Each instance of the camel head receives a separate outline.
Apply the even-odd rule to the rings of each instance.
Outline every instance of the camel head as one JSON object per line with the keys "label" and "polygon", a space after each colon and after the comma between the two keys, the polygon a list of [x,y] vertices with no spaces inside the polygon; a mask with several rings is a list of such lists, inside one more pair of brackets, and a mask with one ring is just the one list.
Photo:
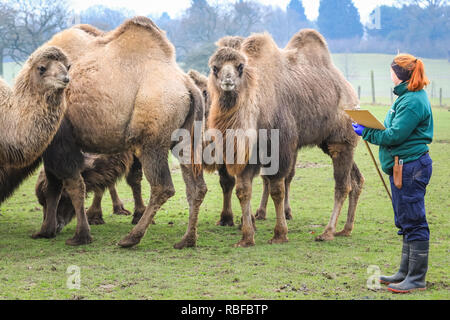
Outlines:
{"label": "camel head", "polygon": [[247,65],[247,58],[236,50],[228,47],[224,47],[217,50],[215,54],[210,58],[209,64],[211,71],[209,78],[209,88],[215,90],[221,96],[232,97],[236,98],[239,94],[239,92],[243,91],[248,83],[251,73]]}
{"label": "camel head", "polygon": [[42,47],[33,53],[26,63],[28,67],[30,84],[29,85],[41,92],[56,91],[66,88],[70,81],[69,74],[70,64],[68,58],[61,49],[52,46],[50,47]]}

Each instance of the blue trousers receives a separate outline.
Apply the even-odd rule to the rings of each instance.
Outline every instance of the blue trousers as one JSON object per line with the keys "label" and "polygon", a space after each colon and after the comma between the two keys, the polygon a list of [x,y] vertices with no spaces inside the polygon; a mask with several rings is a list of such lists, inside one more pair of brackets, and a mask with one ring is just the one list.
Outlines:
{"label": "blue trousers", "polygon": [[425,204],[424,198],[426,193],[426,188],[430,180],[432,173],[432,160],[428,153],[417,160],[403,165],[403,185],[401,190],[394,185],[393,176],[390,176],[392,195],[392,202],[395,215],[395,224],[399,229],[398,234],[404,236],[407,242],[416,241],[429,241],[430,233],[426,217]]}

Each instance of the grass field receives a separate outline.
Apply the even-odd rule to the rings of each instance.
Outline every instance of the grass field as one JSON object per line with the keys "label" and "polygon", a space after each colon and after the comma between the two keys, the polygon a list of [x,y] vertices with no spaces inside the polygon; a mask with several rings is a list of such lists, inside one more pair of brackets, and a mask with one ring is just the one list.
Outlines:
{"label": "grass field", "polygon": [[[135,249],[120,249],[116,243],[131,230],[130,217],[113,216],[109,196],[105,197],[103,204],[106,226],[92,226],[94,241],[91,245],[73,248],[63,243],[75,233],[75,222],[71,223],[55,240],[31,240],[30,235],[40,227],[42,217],[41,210],[34,196],[35,177],[29,179],[13,197],[1,207],[0,226],[0,299],[450,299],[449,267],[450,221],[449,177],[450,171],[450,113],[447,109],[435,108],[435,141],[431,146],[434,170],[426,198],[427,214],[431,230],[430,265],[427,280],[428,291],[406,295],[394,295],[385,290],[371,291],[366,288],[368,266],[379,266],[382,273],[395,273],[400,258],[401,240],[394,225],[392,208],[363,143],[357,148],[356,161],[366,179],[352,236],[323,243],[314,242],[314,238],[323,231],[332,211],[334,188],[330,160],[316,148],[301,150],[297,173],[292,185],[292,205],[294,220],[289,222],[289,243],[282,245],[268,245],[275,223],[274,205],[269,201],[268,220],[257,223],[256,246],[251,248],[232,248],[241,236],[236,227],[216,227],[221,207],[221,192],[217,175],[205,175],[209,190],[200,213],[198,248],[177,251],[171,247],[184,235],[187,224],[187,207],[181,173],[173,166],[173,178],[177,193],[160,211],[142,242]],[[81,285],[80,290],[69,290],[66,286],[68,267],[74,265],[80,267]],[[132,210],[132,193],[123,181],[119,186],[119,192],[128,209]],[[256,210],[261,194],[261,180],[257,178],[254,184],[252,208]],[[382,120],[388,107],[368,107]],[[238,201],[234,197],[233,202],[236,221],[241,217]],[[345,206],[338,227],[343,227],[346,217]],[[147,197],[150,188],[144,182],[144,193]]]}

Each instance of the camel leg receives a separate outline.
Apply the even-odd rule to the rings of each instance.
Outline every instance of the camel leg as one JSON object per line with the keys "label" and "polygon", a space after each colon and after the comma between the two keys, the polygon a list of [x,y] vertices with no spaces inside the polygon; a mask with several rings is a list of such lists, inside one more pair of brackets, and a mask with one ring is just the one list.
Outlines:
{"label": "camel leg", "polygon": [[351,190],[350,174],[353,164],[353,150],[351,146],[346,144],[335,144],[328,147],[334,152],[330,152],[332,158],[334,170],[335,188],[335,195],[334,208],[329,222],[325,230],[322,235],[316,237],[316,241],[324,241],[333,240],[339,216],[344,202]]}
{"label": "camel leg", "polygon": [[149,204],[140,220],[130,233],[117,244],[120,246],[126,248],[132,247],[138,244],[144,236],[155,215],[162,205],[168,201],[175,193],[168,163],[168,149],[161,149],[145,148],[141,159],[145,175],[151,186],[151,195]]}
{"label": "camel leg", "polygon": [[131,212],[125,209],[124,205],[119,196],[116,188],[114,184],[108,188],[110,193],[111,198],[113,203],[113,214],[118,215],[124,215],[126,216],[131,215]]}
{"label": "camel leg", "polygon": [[196,247],[197,234],[198,216],[200,207],[206,194],[207,190],[206,184],[203,178],[203,174],[201,173],[197,176],[194,175],[191,165],[181,165],[181,169],[186,186],[186,193],[189,205],[189,221],[187,230],[185,234],[180,242],[174,245],[174,249],[182,249],[188,247]]}
{"label": "camel leg", "polygon": [[48,184],[47,191],[45,195],[45,202],[43,214],[44,219],[40,231],[32,235],[32,239],[45,238],[52,238],[56,237],[57,231],[57,212],[58,206],[61,196],[63,186],[61,181],[57,177],[50,173],[51,172],[46,171],[47,182]]}
{"label": "camel leg", "polygon": [[257,211],[256,212],[255,218],[258,220],[266,220],[266,210],[268,202],[269,194],[269,186],[270,180],[266,177],[262,176],[263,184],[263,192],[259,207]]}
{"label": "camel leg", "polygon": [[240,202],[242,213],[242,239],[234,247],[247,247],[255,245],[254,234],[255,236],[255,230],[253,222],[253,216],[251,210],[251,203],[252,181],[255,174],[248,166],[241,174],[237,176],[236,190],[236,194]]}
{"label": "camel leg", "polygon": [[90,207],[87,211],[86,214],[90,225],[101,225],[105,224],[102,214],[102,209],[101,204],[104,192],[103,190],[96,190],[94,194],[94,198],[92,203]]}
{"label": "camel leg", "polygon": [[[134,210],[132,224],[135,225],[139,222],[146,208],[146,207],[142,198],[142,194],[141,183],[143,176],[142,165],[138,158],[134,155],[134,160],[129,172],[126,178],[127,184],[131,187],[133,195],[134,201]],[[151,224],[155,224],[154,219]]]}
{"label": "camel leg", "polygon": [[271,244],[275,244],[288,242],[287,234],[288,230],[286,220],[284,207],[285,189],[285,183],[284,178],[275,178],[271,179],[269,184],[270,194],[274,203],[276,212],[276,224],[274,232],[274,237],[268,242]]}
{"label": "camel leg", "polygon": [[[295,158],[291,167],[289,174],[285,179],[285,195],[284,206],[285,216],[287,220],[292,220],[292,212],[289,199],[290,185],[295,175],[295,169],[297,157],[298,153],[296,153]],[[270,192],[269,189],[269,185],[270,181],[268,177],[262,176],[263,182],[263,194],[261,200],[260,205],[256,213],[256,220],[266,220],[266,216],[268,200]]]}
{"label": "camel leg", "polygon": [[290,171],[288,175],[285,179],[285,195],[284,206],[285,216],[287,220],[291,220],[293,219],[291,206],[290,207],[290,202],[289,198],[290,194],[290,185],[295,175],[296,165],[298,153],[297,151],[293,160],[294,160],[291,165]]}
{"label": "camel leg", "polygon": [[218,221],[216,225],[223,226],[234,226],[234,219],[232,209],[232,201],[231,203],[233,189],[235,185],[235,179],[233,176],[229,175],[226,169],[226,166],[221,166],[219,170],[220,182],[221,187],[223,192],[223,207],[220,220]]}
{"label": "camel leg", "polygon": [[67,240],[66,244],[71,246],[75,246],[88,244],[92,242],[92,238],[90,232],[90,228],[87,217],[85,211],[84,205],[85,195],[85,185],[82,177],[79,173],[72,178],[64,179],[63,185],[71,200],[76,213],[77,223],[76,232],[73,238]]}
{"label": "camel leg", "polygon": [[352,188],[351,192],[349,194],[349,203],[347,219],[346,223],[343,230],[341,232],[335,233],[335,236],[350,236],[353,229],[355,218],[356,210],[360,194],[361,194],[364,182],[364,178],[357,166],[356,163],[353,163],[351,174],[351,178]]}

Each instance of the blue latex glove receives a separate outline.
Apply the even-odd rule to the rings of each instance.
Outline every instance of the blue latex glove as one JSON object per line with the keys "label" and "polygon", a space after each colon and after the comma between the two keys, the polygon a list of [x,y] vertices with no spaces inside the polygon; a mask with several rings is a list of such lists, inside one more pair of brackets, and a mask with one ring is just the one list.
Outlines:
{"label": "blue latex glove", "polygon": [[357,124],[354,124],[356,123],[352,124],[353,127],[355,132],[358,136],[362,136],[363,132],[365,128],[364,126]]}

